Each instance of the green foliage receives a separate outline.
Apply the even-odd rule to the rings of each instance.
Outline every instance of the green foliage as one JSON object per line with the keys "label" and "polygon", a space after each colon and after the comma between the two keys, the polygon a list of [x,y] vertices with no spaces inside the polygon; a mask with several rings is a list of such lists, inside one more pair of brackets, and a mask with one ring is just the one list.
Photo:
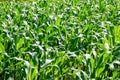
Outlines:
{"label": "green foliage", "polygon": [[24,2],[21,0],[21,2],[9,1],[4,2],[0,2],[0,80],[12,80],[10,79],[17,80],[95,80],[119,80],[120,78],[120,35],[119,37],[120,31],[120,0],[40,0],[34,1],[30,0],[29,2]]}

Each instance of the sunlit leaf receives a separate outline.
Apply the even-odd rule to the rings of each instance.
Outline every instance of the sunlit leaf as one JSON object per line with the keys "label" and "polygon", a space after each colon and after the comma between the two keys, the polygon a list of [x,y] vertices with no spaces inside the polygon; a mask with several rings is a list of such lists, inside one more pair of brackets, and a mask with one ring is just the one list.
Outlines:
{"label": "sunlit leaf", "polygon": [[24,38],[20,38],[16,45],[16,49],[18,50],[21,46],[22,48],[22,46],[24,43]]}
{"label": "sunlit leaf", "polygon": [[0,52],[5,52],[5,50],[4,46],[0,41]]}

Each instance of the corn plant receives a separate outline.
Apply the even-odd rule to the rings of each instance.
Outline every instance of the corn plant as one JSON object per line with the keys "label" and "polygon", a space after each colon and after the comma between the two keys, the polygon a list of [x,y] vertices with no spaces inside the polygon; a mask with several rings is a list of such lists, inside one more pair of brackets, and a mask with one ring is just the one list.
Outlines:
{"label": "corn plant", "polygon": [[105,80],[119,80],[120,78],[120,20],[120,0],[36,0],[24,1],[4,1],[0,2],[0,80]]}

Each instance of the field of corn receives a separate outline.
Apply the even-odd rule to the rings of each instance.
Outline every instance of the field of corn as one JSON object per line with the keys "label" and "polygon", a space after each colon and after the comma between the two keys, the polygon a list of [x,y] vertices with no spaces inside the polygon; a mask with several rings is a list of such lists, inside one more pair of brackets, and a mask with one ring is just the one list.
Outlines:
{"label": "field of corn", "polygon": [[22,2],[9,1],[4,2],[0,2],[0,80],[120,80],[120,0],[38,0],[36,1]]}

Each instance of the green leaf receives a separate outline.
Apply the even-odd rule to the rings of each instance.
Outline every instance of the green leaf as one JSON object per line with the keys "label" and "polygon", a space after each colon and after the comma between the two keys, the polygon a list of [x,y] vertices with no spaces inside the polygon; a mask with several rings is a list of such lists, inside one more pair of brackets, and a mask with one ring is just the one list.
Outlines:
{"label": "green leaf", "polygon": [[116,72],[115,70],[113,73],[113,79],[117,78],[118,74],[117,70]]}
{"label": "green leaf", "polygon": [[105,66],[103,66],[98,68],[97,67],[96,73],[96,77],[100,77],[100,75],[102,75],[103,70],[104,72]]}
{"label": "green leaf", "polygon": [[18,42],[16,46],[17,51],[20,47],[22,47],[22,46],[24,43],[24,38],[21,38]]}
{"label": "green leaf", "polygon": [[5,52],[5,49],[2,43],[0,41],[0,52]]}

